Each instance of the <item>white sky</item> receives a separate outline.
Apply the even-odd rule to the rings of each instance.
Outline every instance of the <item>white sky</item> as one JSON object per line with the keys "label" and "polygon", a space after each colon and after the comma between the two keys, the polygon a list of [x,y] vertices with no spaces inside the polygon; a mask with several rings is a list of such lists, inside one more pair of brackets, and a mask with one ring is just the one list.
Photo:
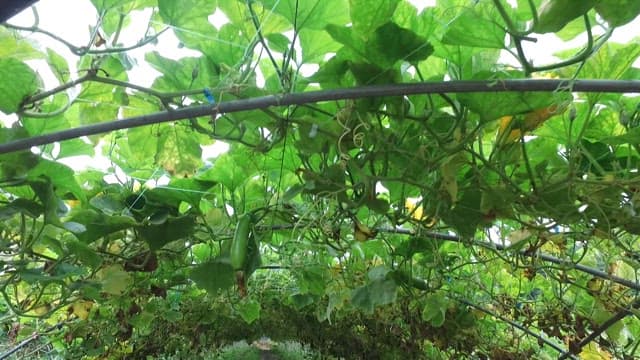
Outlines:
{"label": "white sky", "polygon": [[[87,45],[90,34],[89,26],[96,23],[96,10],[88,0],[64,0],[64,7],[59,0],[41,0],[36,4],[40,18],[40,27],[61,37],[77,46]],[[177,59],[186,56],[199,56],[197,52],[178,47],[179,41],[170,30],[160,36],[157,46],[149,45],[132,51],[127,54],[137,60],[137,65],[128,74],[131,82],[143,86],[150,86],[159,73],[145,63],[144,56],[147,51],[153,50],[168,58]],[[538,43],[525,42],[525,51],[537,65],[551,63],[558,60],[552,55],[555,51],[563,49],[574,49],[584,44],[586,35],[581,36],[566,44],[552,33],[541,36],[537,35]],[[127,45],[136,44],[144,35],[151,12],[137,12],[125,32],[121,31],[120,43]],[[32,34],[27,37],[55,50],[62,55],[71,59],[70,65],[74,66],[75,58],[65,46],[41,34]],[[628,43],[637,35],[640,28],[640,20],[617,29],[610,41]],[[34,20],[32,10],[26,10],[9,21],[8,23],[25,26],[31,26]],[[46,89],[58,85],[46,64],[37,65],[37,61],[35,65],[45,82]],[[229,148],[223,143],[218,141],[215,145],[203,147],[203,159],[214,157]],[[410,0],[419,9],[435,4],[435,0]],[[219,11],[209,20],[218,27],[227,20]],[[110,164],[104,159],[100,161],[94,159],[90,161],[92,167],[96,167],[106,170]],[[64,162],[77,168],[79,163],[89,164],[89,160],[70,159]],[[512,65],[518,64],[507,52],[500,62]],[[76,73],[72,67],[71,72]],[[640,66],[637,61],[635,66]]]}

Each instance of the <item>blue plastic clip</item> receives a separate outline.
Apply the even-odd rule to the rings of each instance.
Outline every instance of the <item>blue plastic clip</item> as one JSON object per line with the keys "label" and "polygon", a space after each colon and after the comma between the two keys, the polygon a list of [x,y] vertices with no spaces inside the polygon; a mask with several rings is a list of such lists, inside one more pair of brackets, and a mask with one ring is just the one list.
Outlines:
{"label": "blue plastic clip", "polygon": [[204,88],[203,91],[204,95],[209,103],[210,104],[216,104],[215,99],[212,93],[209,88]]}

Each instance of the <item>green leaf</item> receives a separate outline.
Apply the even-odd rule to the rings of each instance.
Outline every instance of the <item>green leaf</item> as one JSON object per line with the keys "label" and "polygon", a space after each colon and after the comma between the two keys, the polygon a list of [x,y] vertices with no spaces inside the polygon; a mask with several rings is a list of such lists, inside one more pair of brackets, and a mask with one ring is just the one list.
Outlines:
{"label": "green leaf", "polygon": [[209,190],[217,183],[213,181],[201,180],[195,178],[174,178],[165,186],[159,186],[146,192],[145,194],[150,201],[157,201],[175,208],[179,208],[180,202],[186,202],[194,207],[198,207],[202,198],[206,193]]}
{"label": "green leaf", "polygon": [[538,33],[547,33],[560,31],[565,25],[574,19],[587,13],[599,0],[583,0],[579,1],[569,0],[545,0],[538,10],[538,21],[533,30]]}
{"label": "green leaf", "polygon": [[396,291],[397,285],[393,279],[376,279],[363,286],[360,287],[353,290],[351,296],[351,301],[354,306],[370,314],[372,314],[375,307],[393,303],[396,298]]}
{"label": "green leaf", "polygon": [[256,320],[260,318],[260,309],[261,311],[260,303],[255,300],[251,299],[242,301],[236,306],[236,310],[242,318],[247,324],[251,324]]}
{"label": "green leaf", "polygon": [[110,216],[97,212],[94,210],[80,210],[71,216],[70,221],[82,224],[86,227],[86,231],[75,234],[78,239],[83,242],[88,244],[102,237],[115,232],[130,228],[136,225],[136,222],[132,218],[124,216]]}
{"label": "green leaf", "polygon": [[[480,115],[481,120],[485,121],[498,119],[502,116],[509,115],[521,114],[553,105],[560,105],[568,103],[572,99],[570,91],[560,91],[555,93],[535,92],[512,92],[490,93],[472,93],[458,94],[457,97],[461,102],[472,110]],[[473,78],[480,80],[495,80],[495,86],[499,88],[501,79],[514,79],[523,78],[523,73],[512,71],[495,74],[484,72],[477,73]]]}
{"label": "green leaf", "polygon": [[480,209],[481,203],[481,193],[474,188],[465,189],[461,199],[457,202],[452,211],[443,216],[443,220],[448,224],[455,228],[460,236],[464,238],[472,238],[475,234],[477,227],[482,221],[483,215]]}
{"label": "green leaf", "polygon": [[[198,58],[194,57],[184,57],[179,60],[170,59],[162,56],[157,52],[149,52],[145,54],[145,60],[154,68],[163,74],[155,79],[152,87],[157,90],[170,92],[175,91],[182,91],[188,88],[204,88],[214,85],[213,79],[218,75],[212,63],[203,57]],[[197,68],[198,76],[193,80],[193,70]]]}
{"label": "green leaf", "polygon": [[310,294],[303,294],[297,293],[289,296],[289,298],[291,302],[296,310],[300,310],[312,304],[316,301],[316,297]]}
{"label": "green leaf", "polygon": [[74,195],[75,199],[86,202],[86,194],[77,182],[75,172],[69,167],[63,164],[44,159],[41,159],[36,166],[29,170],[27,177],[30,180],[39,180],[43,176],[49,179],[55,187],[57,192],[61,193],[68,192]]}
{"label": "green leaf", "polygon": [[[251,45],[250,40],[254,36],[248,37],[239,37],[238,34],[242,31],[237,24],[228,23],[224,25],[215,36],[211,36],[211,39],[216,39],[213,43],[207,38],[205,42],[199,46],[199,50],[206,55],[206,60],[209,61],[208,65],[218,67],[222,69],[227,68],[236,69],[246,62],[245,53],[246,49]],[[228,72],[224,69],[225,76],[220,80],[226,81],[232,76],[237,76],[232,72]],[[268,27],[273,23],[278,23],[273,15],[267,25]],[[273,32],[263,28],[267,34]],[[233,2],[223,1],[225,3],[231,4]],[[247,5],[243,4],[240,6],[244,7]],[[246,24],[249,26],[250,21]]]}
{"label": "green leaf", "polygon": [[103,213],[107,215],[113,215],[121,213],[126,207],[126,206],[119,194],[101,193],[90,199],[89,202],[92,206],[99,210]]}
{"label": "green leaf", "polygon": [[3,44],[0,48],[0,58],[13,58],[19,60],[23,60],[38,59],[43,57],[42,52],[37,50],[30,40],[30,39],[17,36],[16,33],[4,27],[0,28],[0,44]]}
{"label": "green leaf", "polygon": [[275,50],[277,52],[284,53],[289,51],[290,45],[290,41],[287,37],[282,34],[274,33],[275,34],[270,34],[265,37],[268,42],[268,45],[271,50]]}
{"label": "green leaf", "polygon": [[490,48],[501,49],[505,47],[505,37],[506,33],[503,27],[499,26],[493,19],[489,20],[478,14],[472,10],[468,10],[461,13],[448,27],[442,39],[443,44],[458,45],[485,48]]}
{"label": "green leaf", "polygon": [[300,292],[304,294],[308,293],[312,295],[319,296],[325,295],[324,294],[327,279],[327,275],[323,269],[323,268],[317,266],[305,268],[295,274]]}
{"label": "green leaf", "polygon": [[[67,129],[72,126],[67,119],[68,114],[60,114],[56,116],[50,116],[44,122],[42,118],[32,117],[27,114],[25,114],[21,119],[25,130],[31,135],[38,135]],[[67,106],[70,100],[66,93],[59,93],[50,98],[48,101],[41,104],[35,112],[43,114],[55,113]],[[77,111],[77,106],[73,106],[67,111]]]}
{"label": "green leaf", "polygon": [[47,51],[47,62],[51,68],[54,74],[60,83],[64,83],[69,81],[70,75],[68,64],[66,59],[53,50],[48,48]]}
{"label": "green leaf", "polygon": [[[634,43],[626,44],[606,43],[594,54],[589,59],[584,65],[580,73],[580,77],[588,78],[607,79],[634,79],[635,69],[632,64],[640,57],[640,45]],[[566,59],[572,57],[576,50],[571,50],[558,53],[561,58]],[[569,68],[565,71],[561,70],[561,74],[569,74],[574,72],[573,68]],[[588,94],[589,98],[597,98],[601,94]]]}
{"label": "green leaf", "polygon": [[438,248],[438,244],[432,239],[420,237],[412,237],[404,241],[396,248],[395,253],[402,256],[406,258],[411,258],[415,254],[419,253],[423,253],[423,256],[431,256]]}
{"label": "green leaf", "polygon": [[330,23],[341,25],[346,25],[349,21],[348,13],[345,11],[336,11],[339,9],[346,9],[348,5],[347,0],[307,0],[303,1],[295,0],[266,0],[262,2],[265,9],[273,9],[274,13],[278,13],[288,20],[291,24],[295,24],[298,30],[305,29],[309,29],[320,30]]}
{"label": "green leaf", "polygon": [[179,311],[175,310],[169,310],[162,313],[164,319],[165,318],[167,321],[171,322],[175,322],[183,319],[183,313]]}
{"label": "green leaf", "polygon": [[194,244],[190,249],[196,262],[201,264],[210,259],[213,253],[213,250],[209,244],[201,243],[197,244]]}
{"label": "green leaf", "polygon": [[14,113],[19,110],[21,104],[25,98],[36,93],[41,88],[42,84],[40,77],[27,65],[21,61],[13,58],[0,58],[0,79],[3,79],[0,83],[0,110],[6,114]]}
{"label": "green leaf", "polygon": [[131,128],[126,131],[126,136],[118,143],[121,148],[120,155],[124,158],[119,161],[119,165],[127,169],[144,169],[150,166],[150,159],[153,159],[158,150],[158,134],[167,130],[167,126],[163,124],[153,129],[146,127]]}
{"label": "green leaf", "polygon": [[[0,179],[4,180],[24,178],[29,169],[30,169],[38,164],[40,158],[30,151],[21,151],[5,154],[0,154]],[[6,143],[15,140],[22,139],[30,135],[22,128],[0,128],[0,143]]]}
{"label": "green leaf", "polygon": [[333,41],[330,35],[325,31],[320,31],[305,29],[299,33],[300,44],[302,51],[302,60],[306,63],[318,63],[324,58],[325,54],[337,52],[340,47],[339,43]]}
{"label": "green leaf", "polygon": [[640,144],[640,128],[631,128],[624,134],[602,138],[600,141],[605,144],[611,145],[632,144]]}
{"label": "green leaf", "polygon": [[231,191],[233,191],[247,181],[253,174],[253,172],[250,173],[245,160],[231,153],[227,153],[222,155],[216,159],[212,167],[206,171],[196,175],[195,178],[199,180],[218,182]]}
{"label": "green leaf", "polygon": [[59,159],[68,157],[85,155],[89,156],[93,156],[95,153],[93,144],[88,143],[82,139],[73,139],[69,140],[60,142],[60,149],[56,158]]}
{"label": "green leaf", "polygon": [[95,269],[101,266],[103,260],[101,256],[94,250],[89,247],[85,243],[73,240],[68,240],[70,241],[65,242],[66,247],[69,249],[70,253],[76,256],[80,262]]}
{"label": "green leaf", "polygon": [[367,57],[366,42],[363,41],[354,36],[354,32],[352,28],[338,26],[331,24],[326,27],[326,31],[335,41],[344,45],[349,49],[349,59],[364,61]]}
{"label": "green leaf", "polygon": [[111,10],[116,7],[121,6],[125,4],[130,2],[130,0],[91,0],[92,3],[96,9],[100,11]]}
{"label": "green leaf", "polygon": [[18,198],[7,205],[0,208],[0,221],[4,221],[10,219],[16,214],[20,213],[33,218],[37,218],[42,214],[44,210],[43,206],[35,201],[21,198]]}
{"label": "green leaf", "polygon": [[169,217],[164,223],[157,225],[148,225],[139,228],[139,233],[147,242],[152,250],[157,250],[161,248],[165,245],[173,241],[184,239],[193,234],[195,223],[195,218],[191,215],[185,215],[178,217]]}
{"label": "green leaf", "polygon": [[45,224],[50,224],[58,226],[62,226],[59,217],[66,209],[60,198],[55,193],[53,184],[46,178],[36,179],[30,181],[30,185],[36,195],[42,204],[44,209],[44,220]]}
{"label": "green leaf", "polygon": [[600,0],[596,3],[595,8],[599,15],[613,27],[617,27],[629,23],[640,14],[640,2],[633,0]]}
{"label": "green leaf", "polygon": [[197,266],[192,269],[189,276],[196,284],[198,287],[202,288],[211,294],[217,294],[220,290],[224,290],[229,288],[235,284],[235,273],[228,259],[226,258],[219,258],[214,260]]}
{"label": "green leaf", "polygon": [[353,29],[360,38],[367,40],[376,29],[388,21],[392,16],[400,1],[398,0],[380,0],[376,1],[375,6],[372,6],[371,1],[365,0],[349,0],[351,20],[353,24]]}
{"label": "green leaf", "polygon": [[187,0],[183,1],[163,0],[158,0],[158,7],[159,13],[165,23],[172,26],[176,35],[185,46],[196,49],[202,46],[211,46],[211,39],[216,39],[216,28],[209,22],[208,17],[215,12],[216,6],[216,1],[208,0]]}
{"label": "green leaf", "polygon": [[112,121],[116,119],[118,114],[119,108],[113,104],[108,103],[104,102],[98,102],[94,103],[83,103],[79,105],[79,112],[78,116],[80,120],[80,124],[85,125],[93,124],[102,122],[107,121]]}
{"label": "green leaf", "polygon": [[433,48],[426,39],[407,29],[403,28],[392,22],[387,22],[375,30],[375,36],[372,41],[373,45],[384,58],[391,64],[399,60],[406,61],[413,64],[426,59],[432,54]]}
{"label": "green leaf", "polygon": [[439,293],[427,295],[423,309],[422,314],[422,318],[424,321],[428,321],[435,327],[439,327],[443,325],[446,317],[446,313],[449,303],[447,299]]}
{"label": "green leaf", "polygon": [[142,336],[146,336],[151,334],[155,322],[157,317],[157,314],[147,311],[143,311],[140,313],[135,315],[128,319],[128,323],[135,327],[137,333],[138,333]]}

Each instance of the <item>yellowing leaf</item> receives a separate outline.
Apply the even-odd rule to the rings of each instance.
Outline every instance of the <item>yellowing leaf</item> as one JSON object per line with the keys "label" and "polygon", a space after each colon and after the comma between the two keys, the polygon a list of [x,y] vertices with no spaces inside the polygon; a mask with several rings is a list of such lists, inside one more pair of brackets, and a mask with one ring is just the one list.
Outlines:
{"label": "yellowing leaf", "polygon": [[580,359],[585,360],[608,360],[612,359],[611,354],[606,351],[600,349],[600,347],[596,343],[592,342],[585,346],[582,351],[579,355]]}
{"label": "yellowing leaf", "polygon": [[599,294],[602,290],[604,286],[603,280],[599,278],[594,277],[587,282],[587,287],[589,291],[590,291],[592,295]]}
{"label": "yellowing leaf", "polygon": [[121,250],[122,252],[122,247],[123,243],[119,240],[118,240],[110,243],[108,247],[108,252],[112,254],[120,254]]}
{"label": "yellowing leaf", "polygon": [[116,264],[108,266],[100,270],[97,275],[102,283],[102,291],[108,294],[115,295],[120,295],[131,285],[133,281],[129,273],[123,270],[122,266]]}
{"label": "yellowing leaf", "polygon": [[438,218],[430,216],[424,213],[422,205],[416,206],[419,199],[411,198],[407,198],[405,201],[405,207],[406,211],[410,214],[411,218],[415,220],[421,221],[425,227],[430,228],[434,226],[438,222]]}
{"label": "yellowing leaf", "polygon": [[510,246],[513,246],[528,238],[532,235],[531,231],[527,229],[520,229],[518,230],[512,231],[509,235],[508,239],[510,243]]}
{"label": "yellowing leaf", "polygon": [[376,237],[377,232],[371,229],[365,225],[354,219],[354,236],[357,241],[362,242]]}
{"label": "yellowing leaf", "polygon": [[406,199],[405,200],[405,208],[412,218],[416,220],[422,220],[423,218],[423,208],[420,204],[420,206],[416,206],[418,202],[412,199],[408,198]]}
{"label": "yellowing leaf", "polygon": [[539,108],[522,115],[510,115],[501,117],[498,133],[496,141],[501,144],[506,144],[516,142],[527,132],[529,132],[541,126],[545,121],[554,116],[563,113],[567,108],[567,106],[554,104],[543,108]]}
{"label": "yellowing leaf", "polygon": [[94,303],[91,301],[83,300],[79,300],[70,305],[70,312],[77,316],[78,318],[82,320],[86,320],[88,317],[91,309]]}
{"label": "yellowing leaf", "polygon": [[445,163],[440,168],[442,176],[442,182],[441,186],[443,190],[445,190],[449,197],[452,203],[457,203],[457,198],[458,186],[456,177],[457,175],[457,171],[460,164],[452,158]]}
{"label": "yellowing leaf", "polygon": [[45,304],[41,306],[39,306],[34,308],[31,312],[32,313],[37,316],[42,316],[46,314],[50,311],[51,311],[51,307],[50,304]]}

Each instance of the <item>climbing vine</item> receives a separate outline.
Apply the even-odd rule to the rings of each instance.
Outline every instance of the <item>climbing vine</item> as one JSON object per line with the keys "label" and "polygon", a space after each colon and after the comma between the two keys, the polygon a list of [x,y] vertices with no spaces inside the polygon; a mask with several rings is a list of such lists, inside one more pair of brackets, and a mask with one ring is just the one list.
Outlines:
{"label": "climbing vine", "polygon": [[[38,19],[48,16],[34,8],[33,24],[4,23],[0,30],[0,257],[0,302],[9,345],[41,331],[51,348],[70,357],[203,356],[204,350],[242,340],[251,342],[265,335],[277,341],[298,340],[329,356],[440,358],[632,358],[639,355],[640,181],[640,116],[638,66],[640,47],[636,42],[617,43],[611,40],[638,16],[640,8],[634,1],[583,1],[579,7],[569,0],[476,1],[442,0],[420,9],[407,0],[286,0],[240,1],[92,0],[91,25],[83,46],[42,28]],[[549,37],[583,44],[577,49],[559,47],[550,63],[540,63],[534,55],[549,51]],[[157,72],[146,85],[133,80],[141,71]],[[136,43],[124,42],[142,20],[144,25]],[[177,48],[162,46],[177,38]]]}

